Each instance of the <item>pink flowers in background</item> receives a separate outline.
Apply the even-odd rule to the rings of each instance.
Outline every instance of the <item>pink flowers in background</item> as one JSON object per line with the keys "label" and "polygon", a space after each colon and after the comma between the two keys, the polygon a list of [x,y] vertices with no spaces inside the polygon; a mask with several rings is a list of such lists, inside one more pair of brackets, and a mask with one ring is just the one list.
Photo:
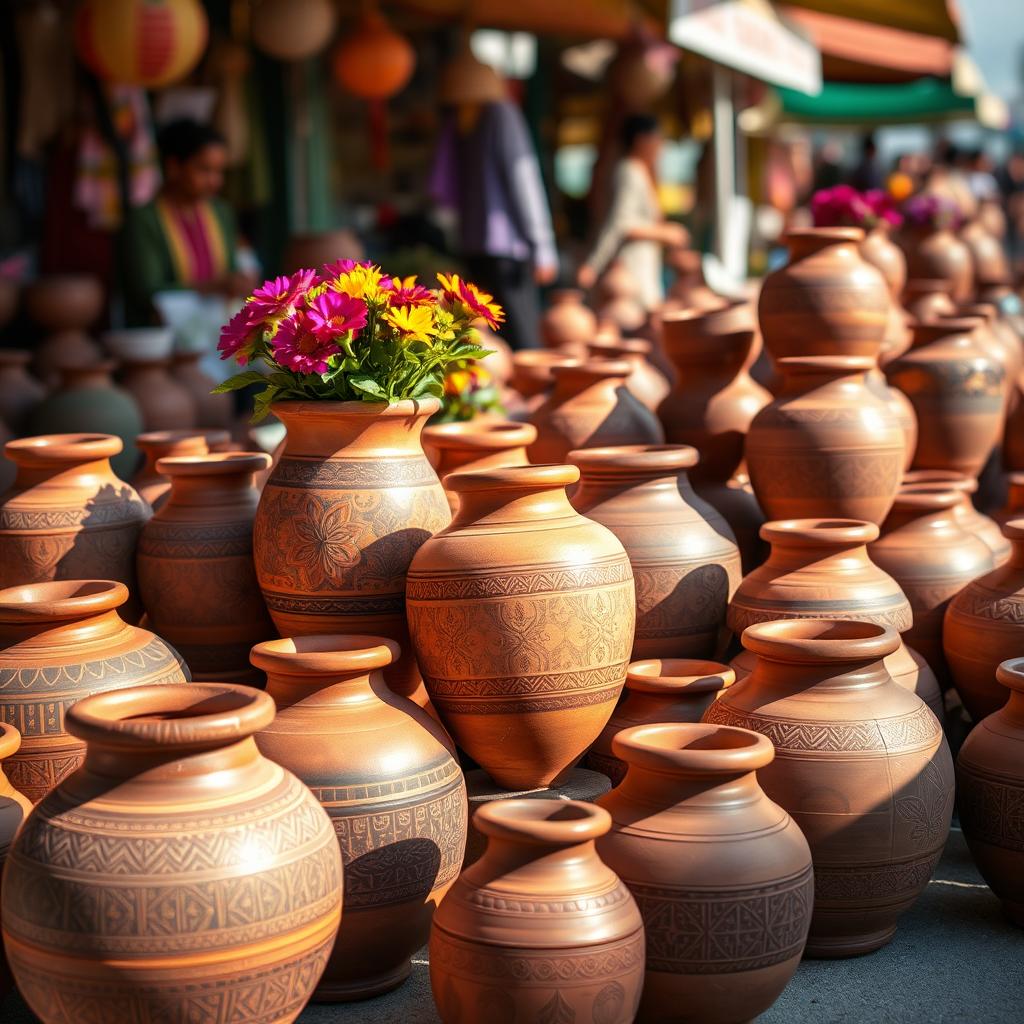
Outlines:
{"label": "pink flowers in background", "polygon": [[960,219],[960,214],[956,204],[949,198],[934,193],[922,192],[906,200],[901,209],[908,223],[916,226],[936,228],[948,228],[957,226]]}
{"label": "pink flowers in background", "polygon": [[871,190],[863,193],[848,185],[839,185],[829,189],[818,190],[812,197],[811,208],[815,227],[832,227],[851,226],[869,229],[881,223],[886,223],[894,227],[900,226],[903,219],[892,197],[884,190]]}

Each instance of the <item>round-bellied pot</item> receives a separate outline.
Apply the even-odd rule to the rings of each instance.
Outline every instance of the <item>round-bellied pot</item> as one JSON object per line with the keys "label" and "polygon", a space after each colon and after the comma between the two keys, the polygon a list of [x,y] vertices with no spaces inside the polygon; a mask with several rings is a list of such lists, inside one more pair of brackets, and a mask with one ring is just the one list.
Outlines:
{"label": "round-bellied pot", "polygon": [[628,390],[625,383],[631,366],[622,360],[591,360],[577,365],[553,367],[554,388],[529,419],[538,432],[537,440],[527,448],[530,461],[537,464],[563,462],[571,449],[636,444],[661,444],[665,439],[658,418]]}
{"label": "round-bellied pot", "polygon": [[102,313],[105,296],[102,280],[96,275],[88,273],[45,274],[27,287],[24,293],[26,310],[33,321],[51,332],[82,331],[92,326]]}
{"label": "round-bellied pot", "polygon": [[435,398],[389,404],[354,402],[280,402],[272,410],[287,426],[286,448],[263,490],[254,527],[254,557],[259,583],[275,626],[283,637],[342,632],[381,635],[398,642],[404,656],[384,674],[395,691],[425,705],[426,697],[408,638],[405,610],[405,576],[415,552],[430,536],[450,523],[450,512],[445,493],[420,444],[425,421],[441,407]]}
{"label": "round-bellied pot", "polygon": [[779,360],[785,384],[777,399],[753,417],[745,444],[747,467],[757,500],[769,519],[806,518],[852,518],[881,523],[891,507],[902,476],[905,453],[905,433],[889,405],[869,388],[865,374],[873,368],[873,361],[865,357],[820,356]]}
{"label": "round-bellied pot", "polygon": [[179,351],[174,353],[171,366],[171,377],[191,395],[196,407],[196,424],[202,428],[215,428],[230,429],[234,417],[234,402],[231,394],[212,394],[219,381],[207,374],[201,367],[200,363],[203,353],[199,351]]}
{"label": "round-bellied pot", "polygon": [[887,379],[880,369],[875,368],[868,371],[865,377],[868,388],[887,404],[892,414],[899,424],[903,433],[904,443],[904,453],[903,466],[904,472],[910,469],[916,452],[918,432],[917,418],[913,405],[904,393],[897,388],[889,386]]}
{"label": "round-bellied pot", "polygon": [[148,617],[148,625],[182,654],[195,677],[206,681],[259,682],[248,661],[251,646],[276,635],[258,586],[253,559],[253,524],[260,495],[254,484],[254,474],[270,466],[270,456],[264,453],[235,452],[159,459],[156,467],[172,482],[169,496],[141,531],[137,559],[139,592]]}
{"label": "round-bellied pot", "polygon": [[142,610],[136,594],[135,553],[139,532],[152,513],[149,506],[134,489],[114,474],[109,460],[123,449],[119,438],[102,434],[60,434],[26,438],[8,442],[4,453],[19,467],[13,487],[0,497],[0,587],[55,580],[108,579],[123,581],[130,593],[123,614],[128,621],[137,622]]}
{"label": "round-bellied pot", "polygon": [[1003,420],[1005,371],[998,361],[983,350],[972,335],[981,321],[977,318],[962,318],[915,324],[914,329],[914,347],[885,369],[890,383],[904,392],[911,401],[917,415],[919,435],[912,468],[952,470],[976,478],[981,472],[1001,433]]}
{"label": "round-bellied pot", "polygon": [[1011,284],[1013,277],[1003,243],[986,228],[979,220],[975,219],[963,226],[959,232],[959,238],[967,247],[971,258],[974,281],[978,287]]}
{"label": "round-bellied pot", "polygon": [[229,432],[222,430],[171,430],[140,433],[134,441],[144,457],[144,462],[132,480],[132,484],[155,511],[166,500],[171,488],[171,479],[157,471],[156,464],[161,458],[205,455],[218,446],[226,444],[230,441]]}
{"label": "round-bellied pot", "polygon": [[564,490],[580,478],[577,468],[555,464],[458,473],[448,476],[447,485],[459,495],[459,509],[451,526],[426,542],[413,557],[406,584],[409,628],[430,697],[454,740],[503,788],[518,790],[536,789],[560,781],[603,729],[621,692],[633,642],[636,608],[632,570],[622,545],[611,531],[575,512]]}
{"label": "round-bellied pot", "polygon": [[28,372],[31,355],[30,351],[0,348],[0,418],[16,435],[24,432],[33,409],[45,398],[46,390],[40,381]]}
{"label": "round-bellied pot", "polygon": [[597,320],[591,309],[583,303],[583,292],[575,289],[558,289],[550,294],[550,305],[541,318],[540,328],[541,338],[546,348],[562,350],[571,355],[583,355],[587,346],[593,339],[597,331]]}
{"label": "round-bellied pot", "polygon": [[940,680],[945,682],[948,678],[942,644],[943,619],[948,602],[971,581],[994,567],[992,553],[981,539],[964,531],[954,512],[961,497],[957,491],[917,492],[910,490],[899,495],[878,539],[870,543],[868,550],[872,561],[896,580],[909,601],[913,614],[913,625],[904,634],[905,642],[921,654]]}
{"label": "round-bellied pot", "polygon": [[1004,661],[997,669],[996,682],[1009,690],[1009,699],[1002,708],[981,721],[966,738],[957,757],[958,812],[961,826],[973,857],[982,876],[1002,903],[1007,916],[1017,925],[1024,927],[1024,823],[1015,810],[1024,798],[1024,657]]}
{"label": "round-bellied pot", "polygon": [[743,572],[749,572],[763,561],[766,553],[766,547],[759,537],[759,530],[765,521],[765,517],[757,501],[745,470],[724,482],[706,481],[695,488],[697,495],[713,506],[724,518],[733,532],[740,552]]}
{"label": "round-bellied pot", "polygon": [[441,1021],[447,1024],[469,1021],[535,1021],[628,1024],[634,1020],[644,980],[644,927],[636,903],[624,884],[599,856],[594,845],[612,826],[608,812],[588,802],[545,799],[514,799],[488,802],[476,811],[472,825],[488,838],[484,855],[464,871],[434,915],[429,952],[431,986]]}
{"label": "round-bellied pot", "polygon": [[542,403],[544,395],[554,386],[554,367],[578,365],[581,360],[577,357],[570,356],[559,352],[533,349],[516,351],[512,357],[512,373],[509,384],[527,403],[531,411]]}
{"label": "round-bellied pot", "polygon": [[878,362],[883,365],[897,357],[910,346],[911,339],[907,315],[900,302],[907,278],[906,260],[902,251],[891,238],[889,224],[882,222],[867,231],[859,247],[860,256],[879,270],[885,281],[891,297],[886,327]]}
{"label": "round-bellied pot", "polygon": [[252,688],[199,682],[189,687],[137,687],[85,698],[68,712],[68,728],[88,746],[84,764],[52,792],[27,820],[13,846],[6,866],[2,920],[8,957],[20,991],[43,1024],[91,1020],[250,1022],[254,1024],[288,1024],[298,1017],[327,961],[341,914],[342,872],[338,845],[327,815],[297,777],[261,755],[252,737],[275,717],[272,698]]}
{"label": "round-bellied pot", "polygon": [[158,358],[144,359],[139,355],[122,363],[119,384],[135,398],[141,412],[145,430],[150,432],[194,428],[198,426],[198,405],[191,392],[171,375],[169,358]]}
{"label": "round-bellied pot", "polygon": [[956,316],[957,307],[950,295],[950,283],[943,279],[912,279],[907,281],[904,291],[904,303],[911,322],[930,322],[942,317]]}
{"label": "round-bellied pot", "polygon": [[676,309],[684,310],[688,309],[705,310],[720,308],[727,302],[708,286],[703,275],[702,255],[699,251],[681,248],[669,249],[666,253],[666,263],[677,274],[669,290],[666,306]]}
{"label": "round-bellied pot", "polygon": [[907,259],[908,280],[925,279],[944,281],[954,302],[964,302],[970,298],[974,287],[973,264],[969,249],[952,231],[946,228],[933,228],[929,226],[906,226],[900,241]]}
{"label": "round-bellied pot", "polygon": [[970,581],[949,603],[945,612],[943,631],[943,647],[953,681],[966,709],[976,723],[1000,709],[1005,702],[1006,692],[996,681],[996,670],[1003,661],[1017,657],[1024,648],[1024,518],[1007,522],[1003,532],[1013,547],[1008,563]]}
{"label": "round-bellied pot", "polygon": [[330,817],[340,845],[345,877],[345,911],[334,948],[314,998],[326,1001],[346,1001],[371,997],[401,985],[411,970],[410,956],[428,941],[432,913],[460,872],[466,844],[467,801],[464,777],[439,726],[423,709],[387,688],[382,672],[400,653],[394,642],[377,636],[308,636],[264,642],[253,647],[252,664],[267,675],[266,692],[277,702],[278,716],[255,737],[262,753],[307,783]]}
{"label": "round-bellied pot", "polygon": [[1008,404],[1015,390],[1022,368],[1024,357],[1020,341],[1013,329],[1009,327],[1009,337],[999,315],[999,309],[995,303],[979,302],[963,304],[952,319],[977,318],[983,322],[976,328],[974,337],[977,343],[1002,366],[1005,373],[1005,384]]}
{"label": "round-bellied pot", "polygon": [[[21,741],[20,733],[13,726],[4,722],[0,722],[0,874],[11,845],[19,829],[32,808],[32,803],[12,786],[3,769],[3,761],[18,751]],[[2,940],[0,940],[0,1000],[12,988],[13,984],[3,950]]]}
{"label": "round-bellied pot", "polygon": [[992,518],[1000,527],[1011,520],[1024,517],[1024,472],[1016,471],[1008,474],[1007,479],[1007,496],[1006,503],[1003,508],[994,513]]}
{"label": "round-bellied pot", "polygon": [[613,339],[599,336],[587,345],[588,358],[619,360],[625,360],[632,368],[625,385],[637,399],[654,413],[670,390],[670,384],[665,376],[651,361],[652,343],[642,338],[625,338]]}
{"label": "round-bellied pot", "polygon": [[587,766],[609,777],[613,786],[618,785],[626,773],[626,763],[613,751],[613,741],[618,734],[630,727],[656,723],[699,722],[706,708],[735,681],[735,672],[728,666],[717,662],[688,659],[650,659],[631,662],[627,671],[624,696],[607,724],[587,754]]}
{"label": "round-bellied pot", "polygon": [[[798,968],[811,922],[814,886],[811,852],[801,830],[786,811],[763,792],[757,776],[775,757],[771,741],[749,730],[704,724],[649,724],[626,729],[613,739],[614,752],[629,765],[624,781],[597,802],[612,816],[612,830],[598,841],[598,853],[631,890],[644,920],[647,946],[645,982],[637,1022],[690,1021],[718,1024],[753,1020],[773,1004]],[[742,941],[737,942],[736,926],[742,921]]]}
{"label": "round-bellied pot", "polygon": [[632,658],[669,657],[711,658],[723,647],[726,605],[741,578],[740,555],[730,528],[718,511],[695,495],[687,474],[700,458],[695,448],[682,446],[628,446],[570,451],[568,459],[580,468],[581,480],[571,499],[576,511],[611,530],[622,544],[631,562],[636,593],[637,613]]}
{"label": "round-bellied pot", "polygon": [[745,631],[742,644],[758,657],[752,672],[707,709],[706,722],[754,729],[775,743],[776,759],[758,773],[764,792],[791,814],[808,839],[814,866],[814,912],[806,951],[809,956],[842,957],[869,953],[892,940],[900,915],[911,906],[929,880],[947,839],[954,796],[952,759],[938,720],[919,698],[894,682],[884,662],[899,646],[899,634],[890,626],[847,620],[804,619],[754,624]]}
{"label": "round-bellied pot", "polygon": [[94,693],[139,685],[184,683],[190,679],[189,670],[175,650],[151,631],[127,624],[118,613],[128,598],[125,586],[112,580],[62,581],[11,587],[0,591],[0,718],[17,726],[22,735],[21,749],[8,760],[7,771],[13,785],[35,802],[81,764],[85,746],[64,727],[67,711],[76,701]]}
{"label": "round-bellied pot", "polygon": [[890,305],[889,289],[877,268],[862,258],[859,248],[865,234],[858,228],[803,228],[786,233],[789,263],[765,277],[758,301],[758,318],[766,349],[775,358],[806,355],[865,356],[876,360],[884,340]]}

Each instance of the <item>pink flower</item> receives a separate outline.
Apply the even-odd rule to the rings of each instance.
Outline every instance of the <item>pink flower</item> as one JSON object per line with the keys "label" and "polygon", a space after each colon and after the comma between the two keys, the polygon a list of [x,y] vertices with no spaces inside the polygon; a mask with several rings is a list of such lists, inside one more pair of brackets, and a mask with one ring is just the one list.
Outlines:
{"label": "pink flower", "polygon": [[248,362],[251,348],[256,339],[256,332],[260,325],[258,320],[254,321],[249,307],[245,306],[221,328],[218,346],[222,359],[230,359],[233,355],[242,366]]}
{"label": "pink flower", "polygon": [[903,218],[896,207],[895,201],[889,193],[881,189],[875,189],[864,193],[864,200],[876,218],[880,221],[885,221],[894,227],[902,226]]}
{"label": "pink flower", "polygon": [[370,268],[373,264],[369,261],[358,261],[347,258],[338,260],[332,263],[324,265],[322,269],[323,273],[326,278],[333,278],[348,273],[356,267]]}
{"label": "pink flower", "polygon": [[848,185],[838,185],[831,189],[818,190],[811,199],[811,208],[815,225],[819,227],[852,226],[870,226],[875,220],[874,211],[857,190]]}
{"label": "pink flower", "polygon": [[329,342],[351,331],[356,332],[367,324],[367,306],[362,300],[343,293],[328,291],[315,298],[308,310],[306,316],[308,326],[319,342]]}
{"label": "pink flower", "polygon": [[315,270],[303,269],[291,275],[281,276],[266,282],[254,292],[248,302],[253,318],[259,320],[269,320],[282,316],[289,315],[303,294],[316,283],[317,276]]}
{"label": "pink flower", "polygon": [[382,289],[390,293],[388,301],[390,306],[405,306],[426,304],[434,301],[435,297],[432,291],[417,283],[414,276],[403,280],[396,277],[394,278],[385,278],[381,283]]}
{"label": "pink flower", "polygon": [[271,342],[273,358],[281,367],[300,374],[322,374],[328,370],[328,359],[341,351],[332,339],[321,340],[312,331],[308,316],[299,311],[281,322]]}

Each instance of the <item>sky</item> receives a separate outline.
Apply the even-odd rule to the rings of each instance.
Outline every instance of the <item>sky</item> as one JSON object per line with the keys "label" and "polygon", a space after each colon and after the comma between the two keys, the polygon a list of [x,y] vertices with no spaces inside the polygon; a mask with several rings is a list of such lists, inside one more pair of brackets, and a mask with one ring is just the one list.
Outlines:
{"label": "sky", "polygon": [[1024,90],[1020,69],[1024,59],[1024,4],[1019,0],[954,0],[960,13],[961,31],[971,55],[983,74],[991,90],[1008,101],[1020,98]]}

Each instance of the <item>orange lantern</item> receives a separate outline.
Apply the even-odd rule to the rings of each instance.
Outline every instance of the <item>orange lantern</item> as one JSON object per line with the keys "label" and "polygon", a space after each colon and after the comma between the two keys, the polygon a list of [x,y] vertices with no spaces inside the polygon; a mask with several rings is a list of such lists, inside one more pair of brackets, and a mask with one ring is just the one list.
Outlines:
{"label": "orange lantern", "polygon": [[208,20],[199,0],[84,0],[77,12],[75,30],[77,51],[84,64],[100,78],[114,83],[131,84],[152,88],[164,86],[179,80],[190,72],[203,54],[208,38]]}
{"label": "orange lantern", "polygon": [[334,54],[333,67],[335,78],[346,91],[367,100],[381,100],[396,94],[407,84],[414,70],[416,61],[414,48],[404,37],[393,30],[379,11],[372,7],[365,12],[359,26],[341,41]]}

